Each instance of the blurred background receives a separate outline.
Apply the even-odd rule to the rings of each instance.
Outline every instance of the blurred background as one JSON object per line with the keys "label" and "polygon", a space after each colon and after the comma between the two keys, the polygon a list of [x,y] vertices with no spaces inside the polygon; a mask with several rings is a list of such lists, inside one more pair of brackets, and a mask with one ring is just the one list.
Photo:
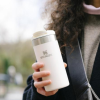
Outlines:
{"label": "blurred background", "polygon": [[33,33],[40,30],[44,30],[45,21],[41,19],[41,13],[42,13],[45,2],[45,0],[39,1],[41,0],[0,0],[0,100],[22,100],[22,95],[24,90],[27,85],[26,84],[27,77],[33,73],[32,67],[31,67],[32,65],[36,60],[33,49],[31,39]]}

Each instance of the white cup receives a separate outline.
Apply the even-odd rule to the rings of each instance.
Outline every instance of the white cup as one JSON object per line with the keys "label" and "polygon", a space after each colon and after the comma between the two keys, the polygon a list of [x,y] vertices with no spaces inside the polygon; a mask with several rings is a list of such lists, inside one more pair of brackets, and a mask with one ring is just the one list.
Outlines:
{"label": "white cup", "polygon": [[51,84],[44,87],[46,91],[52,91],[58,89],[63,88],[69,85],[69,82],[67,74],[65,68],[64,64],[60,50],[58,42],[56,38],[55,32],[53,30],[49,30],[47,31],[39,31],[33,34],[32,40],[34,52],[37,60],[38,62],[42,62],[44,63],[44,67],[39,70],[42,71],[50,71],[51,74],[50,75],[46,77],[42,77],[42,80],[46,80],[51,79],[52,83]]}

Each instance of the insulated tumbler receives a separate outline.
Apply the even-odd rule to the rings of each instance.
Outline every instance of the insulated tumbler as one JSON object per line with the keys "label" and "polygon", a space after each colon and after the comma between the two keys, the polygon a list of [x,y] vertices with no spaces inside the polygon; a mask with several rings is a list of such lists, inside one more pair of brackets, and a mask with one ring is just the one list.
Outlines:
{"label": "insulated tumbler", "polygon": [[52,79],[50,80],[52,81],[51,84],[44,87],[46,91],[52,91],[58,89],[63,88],[69,85],[69,81],[67,75],[64,65],[64,64],[60,50],[58,42],[56,38],[55,31],[51,30],[47,30],[49,31],[39,31],[34,33],[32,38],[32,42],[35,55],[38,62],[42,62],[44,63],[44,67],[39,69],[41,70],[39,71],[50,71],[50,75],[46,77],[42,77],[42,80]]}

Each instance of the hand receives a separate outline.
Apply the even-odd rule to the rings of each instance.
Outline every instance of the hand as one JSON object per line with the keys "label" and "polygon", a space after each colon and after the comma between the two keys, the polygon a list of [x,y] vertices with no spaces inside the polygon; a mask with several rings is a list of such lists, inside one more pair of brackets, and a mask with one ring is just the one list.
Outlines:
{"label": "hand", "polygon": [[[33,76],[32,77],[34,81],[34,85],[36,88],[38,93],[43,94],[41,95],[47,96],[54,95],[58,90],[59,89],[52,91],[48,91],[50,92],[45,91],[44,86],[46,86],[50,84],[51,84],[51,80],[48,80],[42,81],[42,77],[45,77],[50,75],[50,72],[48,71],[40,71],[39,69],[44,67],[44,64],[39,62],[35,62],[32,66],[32,67],[34,71]],[[68,64],[64,63],[64,66],[67,67],[67,65]]]}

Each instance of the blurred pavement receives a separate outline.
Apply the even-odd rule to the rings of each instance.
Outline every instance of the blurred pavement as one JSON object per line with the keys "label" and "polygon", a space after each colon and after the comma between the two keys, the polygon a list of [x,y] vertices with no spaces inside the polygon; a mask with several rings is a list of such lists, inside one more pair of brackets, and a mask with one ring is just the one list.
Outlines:
{"label": "blurred pavement", "polygon": [[16,89],[8,91],[8,93],[4,98],[0,98],[0,100],[22,100],[23,93],[23,89]]}

